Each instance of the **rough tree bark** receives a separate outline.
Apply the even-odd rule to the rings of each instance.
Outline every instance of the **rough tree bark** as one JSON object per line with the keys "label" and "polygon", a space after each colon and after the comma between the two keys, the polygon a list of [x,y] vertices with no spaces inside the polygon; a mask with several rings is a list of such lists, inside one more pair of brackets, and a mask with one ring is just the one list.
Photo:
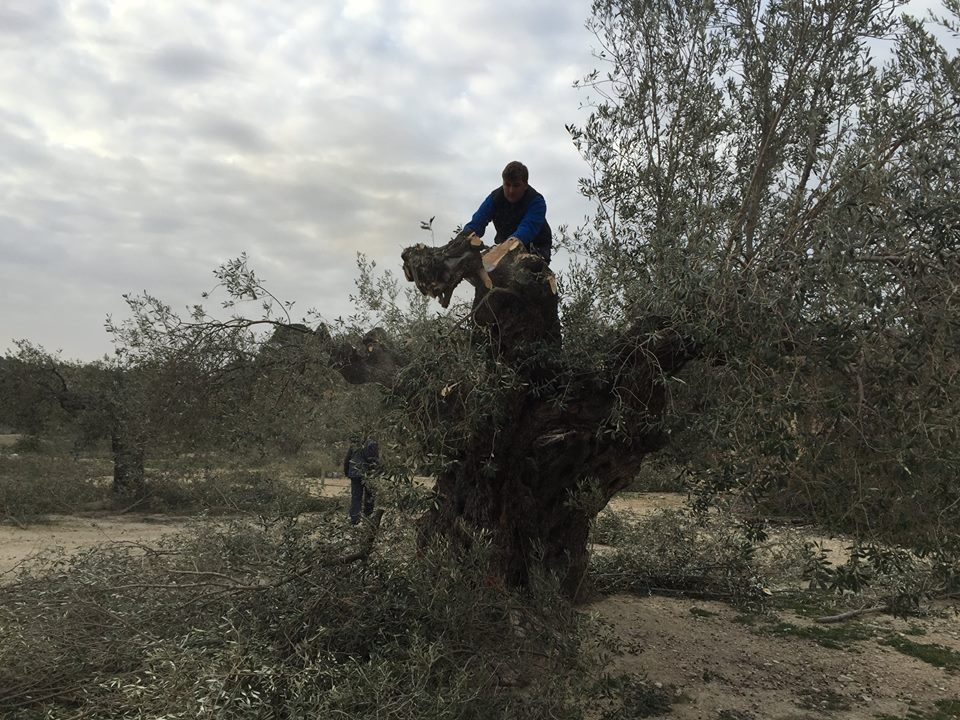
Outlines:
{"label": "rough tree bark", "polygon": [[[579,373],[564,365],[555,277],[543,260],[517,246],[500,245],[489,251],[478,239],[462,234],[443,247],[413,246],[402,251],[404,274],[424,293],[447,305],[456,286],[465,280],[475,287],[472,315],[480,336],[490,344],[492,362],[502,363],[531,382],[521,383],[496,414],[501,420],[470,438],[454,462],[436,478],[436,502],[421,522],[420,535],[423,542],[440,534],[457,544],[470,543],[479,531],[493,539],[496,569],[506,583],[525,584],[535,562],[558,574],[568,595],[578,595],[588,560],[587,543],[591,518],[634,477],[643,457],[664,445],[661,422],[666,400],[664,375],[677,370],[697,352],[692,342],[647,317],[606,340],[604,371]],[[575,502],[587,485],[593,487],[594,502]],[[611,432],[611,418],[616,414],[621,420],[616,432]]]}
{"label": "rough tree bark", "polygon": [[111,402],[111,448],[114,464],[112,491],[116,502],[123,503],[135,502],[144,498],[146,494],[145,467],[146,441],[143,430],[136,418],[128,411]]}
{"label": "rough tree bark", "polygon": [[100,391],[78,391],[71,389],[63,375],[55,368],[40,368],[36,380],[55,400],[70,417],[75,418],[85,412],[93,412],[107,420],[110,428],[111,451],[114,464],[112,492],[116,501],[124,506],[145,496],[145,469],[146,439],[141,422],[135,413],[124,407],[117,391],[111,394]]}

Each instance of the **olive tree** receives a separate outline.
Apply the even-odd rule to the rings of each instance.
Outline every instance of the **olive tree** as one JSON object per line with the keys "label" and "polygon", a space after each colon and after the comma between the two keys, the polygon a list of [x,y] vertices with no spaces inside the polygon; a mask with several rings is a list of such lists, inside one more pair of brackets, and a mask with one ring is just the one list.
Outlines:
{"label": "olive tree", "polygon": [[116,346],[117,361],[130,373],[148,373],[154,383],[150,412],[160,436],[177,447],[195,450],[222,448],[262,454],[272,449],[295,454],[323,422],[334,378],[334,341],[327,327],[316,318],[293,319],[292,303],[273,296],[243,256],[227,261],[214,271],[218,287],[202,295],[204,302],[219,299],[219,310],[197,303],[181,313],[151,294],[125,296],[129,314],[116,322],[111,318],[107,325]]}
{"label": "olive tree", "polygon": [[[144,492],[144,462],[146,441],[156,413],[149,412],[147,387],[152,384],[149,369],[128,370],[116,362],[105,360],[89,363],[71,362],[26,341],[18,341],[16,352],[5,358],[0,371],[0,383],[3,387],[6,405],[16,428],[38,435],[55,427],[72,424],[76,433],[76,445],[81,448],[108,437],[114,466],[112,491],[116,499],[124,505],[142,499]],[[153,395],[155,400],[163,396]]]}
{"label": "olive tree", "polygon": [[[927,530],[927,540],[942,537],[945,524],[956,529],[960,444],[957,437],[960,324],[960,61],[931,34],[929,23],[902,14],[901,3],[887,0],[660,2],[596,0],[589,25],[596,36],[601,67],[580,84],[590,94],[591,114],[583,127],[568,127],[591,170],[581,189],[598,204],[597,220],[572,243],[586,261],[575,267],[567,318],[577,322],[623,322],[639,313],[658,313],[701,341],[707,357],[678,406],[686,409],[698,450],[684,456],[704,468],[713,487],[744,487],[774,499],[779,510],[809,512],[864,529]],[[959,3],[947,0],[941,32],[956,39]]]}
{"label": "olive tree", "polygon": [[[337,383],[340,374],[362,381],[391,370],[391,357],[380,337],[333,336],[322,323],[313,329],[291,317],[290,304],[273,297],[242,257],[224,263],[216,272],[221,307],[219,313],[195,304],[181,313],[150,293],[124,296],[129,310],[123,319],[108,318],[107,329],[115,343],[114,355],[93,363],[68,362],[28,342],[19,342],[17,351],[0,365],[0,384],[7,399],[5,417],[27,431],[40,432],[56,422],[73,424],[82,444],[108,437],[114,464],[113,493],[123,507],[143,499],[148,492],[144,470],[148,453],[202,452],[221,448],[246,454],[273,452],[293,453],[333,422],[342,427],[344,418],[328,411],[340,401]],[[245,306],[255,304],[255,313]]]}

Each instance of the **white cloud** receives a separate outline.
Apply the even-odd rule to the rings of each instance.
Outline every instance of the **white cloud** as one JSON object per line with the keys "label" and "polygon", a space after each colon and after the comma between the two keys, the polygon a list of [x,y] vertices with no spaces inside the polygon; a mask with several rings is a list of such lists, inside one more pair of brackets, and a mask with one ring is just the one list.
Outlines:
{"label": "white cloud", "polygon": [[589,35],[583,28],[590,4],[558,5],[540,0],[518,7],[500,0],[484,4],[376,0],[200,3],[142,0],[8,0],[0,5],[0,287],[4,288],[0,327],[0,351],[22,336],[74,357],[93,358],[111,349],[102,327],[105,314],[124,315],[121,293],[148,290],[179,308],[198,301],[216,265],[247,250],[253,264],[280,295],[333,316],[348,314],[357,251],[396,271],[401,247],[425,239],[418,222],[435,214],[438,241],[471,216],[509,159],[522,159],[531,167],[531,182],[547,196],[550,224],[579,223],[588,207],[577,194],[577,178],[587,170],[568,140],[563,124],[581,119],[573,82],[591,67]]}

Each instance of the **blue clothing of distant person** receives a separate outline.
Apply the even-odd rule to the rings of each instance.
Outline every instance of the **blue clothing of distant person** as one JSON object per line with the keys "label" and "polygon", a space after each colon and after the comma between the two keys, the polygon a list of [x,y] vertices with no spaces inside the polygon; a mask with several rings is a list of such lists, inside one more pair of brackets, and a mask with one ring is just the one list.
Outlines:
{"label": "blue clothing of distant person", "polygon": [[352,439],[344,460],[344,474],[351,480],[351,501],[348,514],[350,522],[355,525],[359,523],[362,507],[363,514],[369,516],[373,511],[375,498],[373,489],[366,483],[369,475],[377,470],[379,465],[379,448],[377,442],[372,438],[356,437]]}
{"label": "blue clothing of distant person", "polygon": [[464,230],[471,231],[482,238],[488,225],[492,221],[496,232],[494,243],[499,244],[513,237],[519,240],[527,251],[539,255],[549,262],[552,250],[552,232],[546,220],[546,203],[544,197],[528,184],[529,174],[527,167],[518,161],[511,161],[502,172],[503,184],[491,192],[476,211],[470,221],[464,225]]}

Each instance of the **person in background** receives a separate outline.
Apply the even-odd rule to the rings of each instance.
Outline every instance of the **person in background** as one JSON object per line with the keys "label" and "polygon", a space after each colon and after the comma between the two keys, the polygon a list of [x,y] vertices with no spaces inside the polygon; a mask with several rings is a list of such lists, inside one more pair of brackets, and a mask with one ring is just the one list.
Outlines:
{"label": "person in background", "polygon": [[511,238],[519,240],[527,251],[539,255],[549,264],[552,250],[552,232],[546,220],[546,205],[544,197],[528,184],[529,174],[528,168],[519,161],[510,161],[502,171],[502,185],[492,191],[482,203],[469,222],[464,225],[464,231],[470,231],[482,238],[488,224],[493,222],[496,233],[494,243],[499,244]]}
{"label": "person in background", "polygon": [[379,448],[377,442],[372,437],[353,436],[350,445],[344,460],[344,475],[351,480],[351,501],[349,511],[349,519],[352,525],[359,524],[361,507],[364,515],[370,516],[373,511],[375,498],[373,489],[366,483],[369,476],[377,470],[379,463]]}

